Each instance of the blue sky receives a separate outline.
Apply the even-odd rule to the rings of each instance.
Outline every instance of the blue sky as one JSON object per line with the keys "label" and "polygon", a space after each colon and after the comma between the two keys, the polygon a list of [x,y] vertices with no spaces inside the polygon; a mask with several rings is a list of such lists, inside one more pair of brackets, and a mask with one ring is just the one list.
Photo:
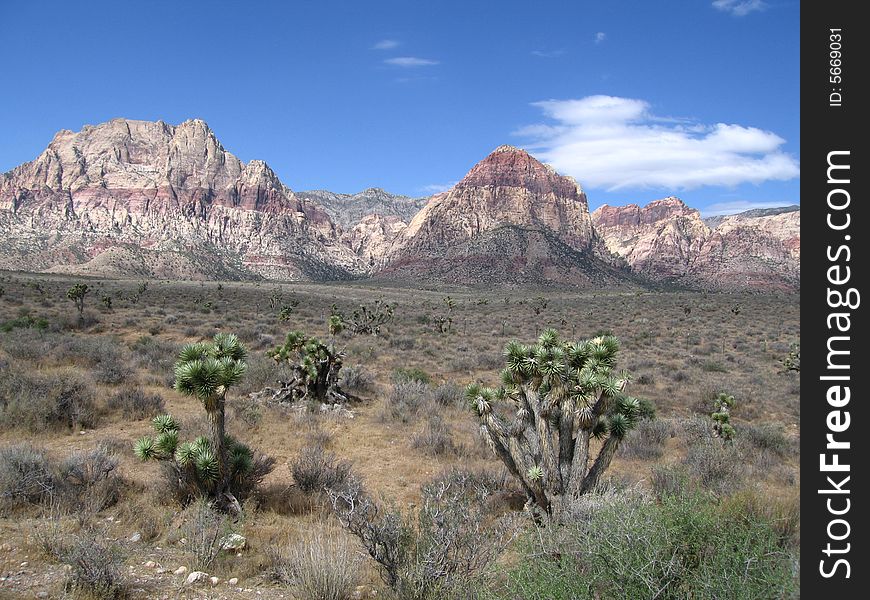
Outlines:
{"label": "blue sky", "polygon": [[115,2],[0,2],[0,52],[4,69],[0,108],[0,172],[38,156],[58,129],[76,129],[117,117],[178,122],[195,117],[206,119],[226,148],[244,160],[265,159],[290,188],[352,192],[374,186],[409,195],[427,195],[451,185],[496,146],[506,143],[524,147],[583,184],[592,205],[639,203],[674,194],[709,214],[734,208],[799,203],[799,2],[786,0],[703,0],[519,2],[388,1],[304,2]]}

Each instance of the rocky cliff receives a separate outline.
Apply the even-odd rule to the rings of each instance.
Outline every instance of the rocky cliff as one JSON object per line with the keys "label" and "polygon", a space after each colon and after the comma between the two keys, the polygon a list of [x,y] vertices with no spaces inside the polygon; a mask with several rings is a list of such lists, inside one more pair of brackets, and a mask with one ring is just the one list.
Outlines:
{"label": "rocky cliff", "polygon": [[671,197],[652,202],[645,206],[631,205],[619,207],[603,206],[593,212],[592,217],[595,227],[611,252],[625,259],[634,271],[652,280],[705,289],[800,289],[800,213],[798,207],[764,211],[755,211],[704,220],[698,211],[687,206],[679,199]]}
{"label": "rocky cliff", "polygon": [[392,194],[380,188],[370,188],[354,194],[341,194],[323,190],[296,192],[297,196],[309,200],[323,208],[330,216],[335,223],[345,230],[351,230],[366,217],[372,215],[409,222],[419,210],[423,208],[428,201],[428,197],[414,198],[406,196]]}
{"label": "rocky cliff", "polygon": [[523,150],[509,146],[500,146],[470,170],[466,176],[450,190],[433,197],[395,240],[385,259],[386,266],[379,274],[388,277],[436,278],[457,283],[497,282],[532,283],[556,282],[589,285],[617,280],[624,276],[593,228],[585,193],[573,179],[558,174]]}
{"label": "rocky cliff", "polygon": [[118,119],[76,132],[60,131],[40,156],[0,176],[0,268],[129,277],[313,280],[330,280],[369,276],[416,281],[499,284],[568,284],[587,287],[658,282],[713,289],[796,289],[800,278],[800,212],[796,206],[707,219],[675,197],[658,200],[645,206],[601,207],[590,216],[586,194],[572,178],[562,176],[521,149],[502,145],[472,168],[454,188],[427,200],[396,196],[375,188],[353,195],[318,192],[293,193],[263,161],[244,163],[225,149],[202,120],[190,120],[179,125]]}
{"label": "rocky cliff", "polygon": [[85,126],[80,132],[60,131],[38,158],[0,177],[0,232],[3,238],[0,259],[1,268],[60,271],[124,276],[322,279],[348,278],[364,272],[360,259],[338,240],[340,233],[325,211],[287,189],[263,161],[242,162],[223,147],[203,120],[191,120],[174,127],[165,123],[118,119],[96,126]]}

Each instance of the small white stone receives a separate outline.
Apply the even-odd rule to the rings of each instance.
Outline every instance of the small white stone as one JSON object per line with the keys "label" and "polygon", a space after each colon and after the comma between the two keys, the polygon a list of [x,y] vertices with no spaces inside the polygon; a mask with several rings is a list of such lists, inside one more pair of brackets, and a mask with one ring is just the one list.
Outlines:
{"label": "small white stone", "polygon": [[147,568],[152,568],[156,567],[156,562],[151,560],[148,561],[144,563],[144,565]]}
{"label": "small white stone", "polygon": [[238,584],[238,578],[232,577],[234,578],[229,579],[227,583],[232,586],[234,586]]}
{"label": "small white stone", "polygon": [[220,543],[221,550],[232,551],[239,551],[245,548],[247,541],[245,537],[237,533],[233,533],[223,538]]}
{"label": "small white stone", "polygon": [[204,572],[200,571],[192,571],[186,579],[185,584],[190,585],[198,583],[203,581],[208,578],[208,574]]}
{"label": "small white stone", "polygon": [[180,566],[174,571],[174,575],[183,575],[188,572],[188,568],[185,566]]}
{"label": "small white stone", "polygon": [[212,586],[217,586],[220,581],[220,579],[218,577],[214,576],[212,576],[209,580]]}
{"label": "small white stone", "polygon": [[137,532],[136,532],[130,537],[129,541],[132,543],[136,543],[140,541],[141,541],[141,533]]}
{"label": "small white stone", "polygon": [[25,567],[29,566],[29,562],[28,561],[24,561],[20,563],[20,567]]}

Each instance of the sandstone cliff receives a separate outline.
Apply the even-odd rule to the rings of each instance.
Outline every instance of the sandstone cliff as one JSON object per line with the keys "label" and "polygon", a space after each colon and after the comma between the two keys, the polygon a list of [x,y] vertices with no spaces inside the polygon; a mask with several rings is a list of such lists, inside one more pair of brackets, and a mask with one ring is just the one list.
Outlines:
{"label": "sandstone cliff", "polygon": [[324,209],[330,216],[335,223],[345,230],[351,230],[366,217],[372,215],[379,215],[386,218],[393,218],[406,223],[410,221],[418,211],[426,205],[428,198],[414,198],[406,196],[392,194],[380,188],[369,188],[354,194],[341,194],[323,190],[296,192],[297,196],[311,201]]}
{"label": "sandstone cliff", "polygon": [[96,126],[85,126],[80,132],[60,131],[39,158],[3,175],[0,181],[0,232],[4,237],[0,268],[59,271],[127,276],[315,279],[351,277],[364,271],[359,258],[340,242],[336,226],[321,208],[292,194],[262,160],[245,164],[225,150],[203,120],[191,120],[174,127],[165,123],[118,119]]}
{"label": "sandstone cliff", "polygon": [[385,259],[386,266],[379,274],[388,277],[436,278],[457,283],[538,283],[555,282],[588,285],[618,280],[624,276],[593,228],[585,194],[573,179],[560,175],[522,150],[509,146],[500,146],[470,170],[466,176],[449,191],[434,196],[395,240]]}
{"label": "sandstone cliff", "polygon": [[594,225],[611,252],[625,259],[634,271],[652,280],[705,289],[800,289],[800,213],[797,207],[772,211],[751,212],[704,220],[698,211],[687,206],[679,199],[671,197],[652,202],[643,207],[632,205],[619,207],[603,206],[592,213]]}

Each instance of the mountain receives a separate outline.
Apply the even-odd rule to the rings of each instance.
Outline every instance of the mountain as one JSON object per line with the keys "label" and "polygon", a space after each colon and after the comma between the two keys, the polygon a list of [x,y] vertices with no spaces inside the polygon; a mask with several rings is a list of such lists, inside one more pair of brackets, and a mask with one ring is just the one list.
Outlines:
{"label": "mountain", "polygon": [[414,198],[406,196],[392,194],[379,188],[370,188],[355,194],[341,194],[323,190],[296,192],[296,195],[320,206],[329,214],[333,221],[345,230],[350,230],[369,215],[379,215],[383,217],[394,217],[406,223],[410,221],[419,210],[428,202],[428,198]]}
{"label": "mountain", "polygon": [[798,207],[759,210],[707,219],[675,197],[658,200],[644,206],[602,207],[590,214],[585,193],[573,178],[562,176],[521,149],[502,145],[478,163],[450,190],[425,200],[393,195],[376,188],[351,195],[320,191],[293,193],[262,160],[241,161],[223,147],[205,122],[195,119],[174,126],[165,123],[117,119],[76,132],[61,130],[37,158],[0,176],[0,269],[143,278],[216,279],[336,280],[371,276],[382,279],[492,285],[563,284],[585,287],[670,284],[701,289],[798,289],[800,277],[800,212]]}
{"label": "mountain", "polygon": [[357,276],[365,270],[361,260],[339,240],[339,230],[324,210],[285,187],[265,162],[255,160],[246,164],[225,150],[204,121],[192,119],[174,127],[165,123],[117,119],[95,126],[85,126],[80,132],[60,131],[40,156],[0,176],[0,268],[139,277],[261,279],[339,279]]}
{"label": "mountain", "polygon": [[591,214],[594,225],[610,251],[624,259],[636,273],[653,280],[704,289],[735,289],[794,290],[800,287],[800,212],[798,207],[755,211],[704,220],[698,211],[687,206],[678,198],[671,197],[651,202],[643,207],[634,204],[620,207],[602,206]]}
{"label": "mountain", "polygon": [[451,190],[434,196],[395,240],[384,259],[385,266],[377,276],[422,279],[435,279],[456,283],[569,283],[577,285],[597,285],[622,280],[628,275],[611,256],[593,228],[585,193],[572,178],[559,175],[550,167],[539,162],[525,151],[511,146],[500,146],[476,165]]}

